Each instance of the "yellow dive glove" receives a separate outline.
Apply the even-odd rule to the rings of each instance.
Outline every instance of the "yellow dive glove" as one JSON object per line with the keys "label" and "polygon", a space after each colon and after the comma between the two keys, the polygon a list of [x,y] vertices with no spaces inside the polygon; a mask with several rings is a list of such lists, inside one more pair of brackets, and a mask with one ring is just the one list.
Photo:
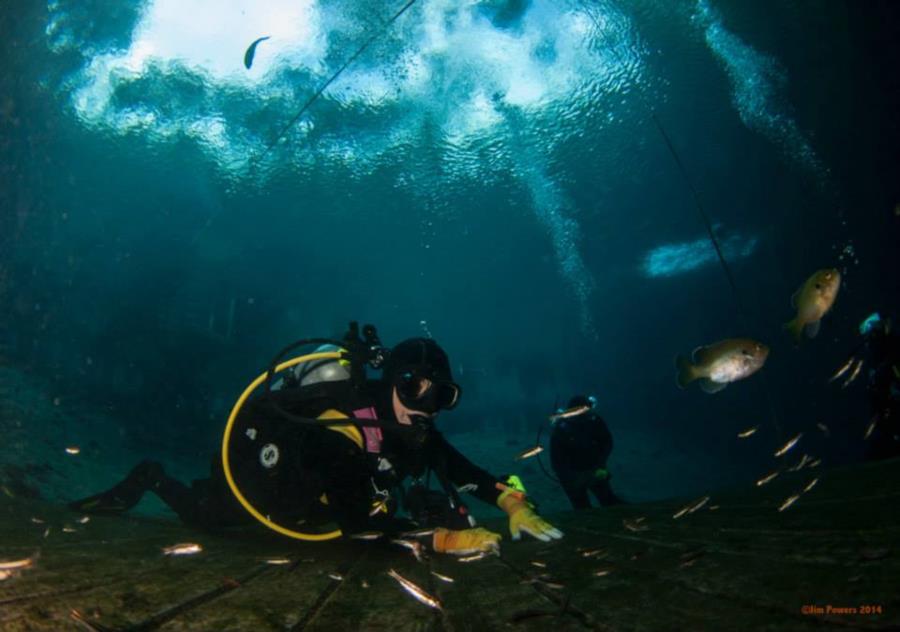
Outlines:
{"label": "yellow dive glove", "polygon": [[533,511],[532,507],[525,499],[524,494],[513,489],[507,488],[501,494],[497,501],[498,506],[508,514],[510,519],[509,527],[513,540],[520,540],[522,531],[542,541],[548,541],[562,538],[563,533],[544,520]]}
{"label": "yellow dive glove", "polygon": [[502,538],[500,534],[494,533],[483,528],[474,528],[462,530],[451,530],[444,528],[436,528],[433,537],[433,549],[437,552],[463,556],[481,552],[494,553],[499,553],[499,543]]}

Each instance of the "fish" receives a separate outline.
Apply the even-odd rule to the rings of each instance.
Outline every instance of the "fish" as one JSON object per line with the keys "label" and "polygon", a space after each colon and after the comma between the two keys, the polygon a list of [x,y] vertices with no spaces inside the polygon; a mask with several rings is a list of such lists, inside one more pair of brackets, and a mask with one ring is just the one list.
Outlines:
{"label": "fish", "polygon": [[760,427],[757,425],[741,432],[737,436],[742,439],[747,438],[751,436],[757,432]]}
{"label": "fish", "polygon": [[624,518],[622,521],[624,527],[631,531],[635,532],[639,532],[649,530],[649,528],[645,525],[640,524],[639,520],[630,521]]}
{"label": "fish", "polygon": [[593,408],[589,405],[581,405],[550,415],[548,419],[552,422],[579,416],[585,414]]}
{"label": "fish", "polygon": [[31,520],[32,523],[37,524],[43,524],[46,522],[42,519],[36,518],[37,517],[32,517]]}
{"label": "fish", "polygon": [[76,521],[81,524],[85,524],[89,522],[91,517],[87,516],[83,516]]}
{"label": "fish", "polygon": [[0,561],[0,571],[16,571],[32,567],[34,563],[35,556],[32,557],[10,561]]}
{"label": "fish", "polygon": [[368,589],[370,586],[368,582],[365,579],[361,581],[361,587],[364,589]]}
{"label": "fish", "polygon": [[818,467],[821,463],[821,459],[818,458],[809,463],[809,468],[811,468]]}
{"label": "fish", "polygon": [[699,381],[701,390],[709,394],[717,393],[731,383],[747,378],[763,367],[769,354],[769,347],[759,342],[744,338],[722,340],[707,346],[702,346],[695,349],[690,360],[681,355],[676,356],[677,383],[680,388],[685,388],[694,381]]}
{"label": "fish", "polygon": [[70,454],[71,455],[78,455],[80,452],[80,447],[76,446],[69,446],[65,448],[66,453]]}
{"label": "fish", "polygon": [[62,529],[63,532],[68,533],[74,533],[78,530],[74,528],[69,526],[64,526]]}
{"label": "fish", "polygon": [[515,458],[515,460],[523,460],[535,456],[543,451],[543,447],[539,445],[530,448],[525,450],[519,453]]}
{"label": "fish", "polygon": [[388,574],[394,579],[412,596],[421,603],[438,610],[443,610],[441,603],[438,599],[430,595],[416,584],[405,578],[398,573],[393,569],[389,569]]}
{"label": "fish", "polygon": [[532,561],[529,563],[533,566],[540,568],[546,568],[547,566],[548,565],[544,562],[540,561]]}
{"label": "fish", "polygon": [[803,435],[803,433],[801,432],[791,439],[774,453],[774,457],[779,457],[784,455],[794,447]]}
{"label": "fish", "polygon": [[382,532],[374,531],[367,532],[362,532],[350,535],[350,539],[364,540],[366,541],[378,539],[384,535]]}
{"label": "fish", "polygon": [[708,510],[713,511],[715,511],[719,509],[721,507],[718,505],[710,505],[708,508]]}
{"label": "fish", "polygon": [[851,356],[832,376],[829,380],[829,383],[834,382],[846,373],[851,367],[856,359],[855,356]]}
{"label": "fish", "polygon": [[820,478],[815,478],[808,483],[806,487],[805,486],[802,493],[806,493],[810,491],[818,483],[819,479]]}
{"label": "fish", "polygon": [[778,511],[781,512],[787,509],[791,506],[800,498],[800,494],[795,494],[786,499],[779,508]]}
{"label": "fish", "polygon": [[593,549],[591,550],[586,550],[582,552],[582,557],[588,558],[597,557],[606,557],[609,553],[604,549]]}
{"label": "fish", "polygon": [[270,39],[271,36],[265,36],[259,38],[252,42],[246,50],[244,57],[244,64],[248,71],[251,67],[254,59],[257,46],[262,42],[266,40]]}
{"label": "fish", "polygon": [[423,548],[421,543],[417,541],[398,539],[394,539],[390,542],[402,546],[410,550],[418,561],[422,562],[422,552]]}
{"label": "fish", "polygon": [[413,537],[415,538],[431,536],[435,533],[435,528],[425,528],[404,532],[400,534],[404,537]]}
{"label": "fish", "polygon": [[776,470],[756,481],[756,486],[760,486],[764,485],[772,480],[777,477],[780,473],[780,471]]}
{"label": "fish", "polygon": [[174,556],[191,555],[199,553],[203,550],[201,545],[196,543],[180,543],[171,546],[165,547],[162,550],[163,554],[169,556]]}
{"label": "fish", "polygon": [[878,421],[878,416],[873,417],[863,436],[863,440],[868,440],[874,431]]}
{"label": "fish", "polygon": [[592,574],[596,577],[602,577],[607,575],[610,574],[611,570],[607,569],[600,569],[596,571]]}
{"label": "fish", "polygon": [[328,577],[335,581],[343,581],[344,577],[341,574],[337,573],[330,573],[329,572]]}
{"label": "fish", "polygon": [[817,422],[817,427],[822,431],[826,438],[831,436],[830,435],[830,431],[828,427],[823,423],[819,422],[818,424]]}
{"label": "fish", "polygon": [[467,563],[471,562],[478,561],[487,557],[487,553],[483,551],[470,555],[457,558],[459,562]]}
{"label": "fish", "polygon": [[788,471],[793,472],[801,470],[807,463],[811,461],[810,457],[806,454],[803,454],[801,459],[796,465],[789,468],[788,467]]}
{"label": "fish", "polygon": [[836,300],[841,284],[841,274],[837,269],[832,268],[819,270],[809,277],[791,298],[791,305],[797,310],[794,318],[783,326],[792,336],[798,345],[804,334],[810,338],[814,338],[819,332],[821,320],[832,308]]}
{"label": "fish", "polygon": [[285,565],[290,564],[291,560],[287,558],[269,558],[264,560],[264,563],[271,565]]}
{"label": "fish", "polygon": [[697,501],[692,503],[685,506],[673,515],[673,519],[677,519],[687,514],[693,513],[704,506],[708,502],[710,498],[708,495]]}
{"label": "fish", "polygon": [[454,583],[455,580],[449,576],[443,575],[434,571],[431,571],[431,574],[437,578],[445,582],[450,583]]}
{"label": "fish", "polygon": [[863,364],[863,360],[861,359],[857,361],[857,362],[853,370],[846,380],[843,383],[841,387],[842,389],[847,387],[857,378],[860,373]]}

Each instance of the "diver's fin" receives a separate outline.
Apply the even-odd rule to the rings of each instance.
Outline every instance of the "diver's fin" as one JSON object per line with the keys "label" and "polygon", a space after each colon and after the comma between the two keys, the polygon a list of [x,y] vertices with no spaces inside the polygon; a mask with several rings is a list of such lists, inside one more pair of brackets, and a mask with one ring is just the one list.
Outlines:
{"label": "diver's fin", "polygon": [[811,339],[816,337],[820,330],[821,319],[807,324],[804,329],[806,336]]}
{"label": "diver's fin", "polygon": [[681,355],[677,355],[675,361],[677,372],[676,380],[679,387],[683,389],[689,384],[696,379],[694,372],[694,367],[687,358]]}
{"label": "diver's fin", "polygon": [[164,476],[163,468],[158,462],[144,461],[134,468],[125,479],[108,490],[92,496],[71,502],[67,505],[71,510],[82,513],[101,514],[121,514],[135,506],[152,486]]}
{"label": "diver's fin", "polygon": [[727,387],[727,383],[719,383],[707,378],[700,379],[700,386],[701,390],[706,393],[711,394],[717,393]]}

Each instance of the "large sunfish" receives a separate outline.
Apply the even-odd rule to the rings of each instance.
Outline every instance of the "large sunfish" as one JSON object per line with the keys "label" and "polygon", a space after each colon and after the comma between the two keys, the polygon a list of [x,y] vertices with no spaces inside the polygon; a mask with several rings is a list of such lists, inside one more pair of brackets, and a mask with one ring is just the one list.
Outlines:
{"label": "large sunfish", "polygon": [[676,357],[677,379],[678,387],[684,388],[693,381],[699,380],[701,389],[707,393],[715,393],[721,391],[730,383],[749,377],[763,366],[769,353],[769,348],[765,345],[750,339],[727,339],[722,341],[695,349],[690,360],[680,355]]}
{"label": "large sunfish", "polygon": [[841,276],[839,271],[835,269],[823,269],[814,273],[791,298],[791,304],[796,310],[796,317],[784,326],[793,336],[798,344],[804,332],[810,339],[818,334],[821,320],[825,314],[829,312],[834,305],[841,283]]}

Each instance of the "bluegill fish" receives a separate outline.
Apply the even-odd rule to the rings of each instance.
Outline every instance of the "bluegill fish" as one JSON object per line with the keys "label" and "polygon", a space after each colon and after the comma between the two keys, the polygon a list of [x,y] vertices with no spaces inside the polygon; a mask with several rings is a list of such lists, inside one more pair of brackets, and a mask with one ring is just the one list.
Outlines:
{"label": "bluegill fish", "polygon": [[820,270],[811,275],[791,298],[791,303],[797,312],[794,318],[783,327],[790,332],[796,343],[800,342],[804,333],[811,339],[819,333],[821,319],[831,310],[835,302],[841,283],[841,275],[839,271],[833,268]]}
{"label": "bluegill fish", "polygon": [[770,349],[764,344],[748,339],[728,339],[695,349],[690,360],[680,355],[676,357],[677,381],[679,387],[684,388],[693,382],[699,380],[701,388],[704,392],[712,394],[721,391],[729,384],[747,378],[765,365]]}

